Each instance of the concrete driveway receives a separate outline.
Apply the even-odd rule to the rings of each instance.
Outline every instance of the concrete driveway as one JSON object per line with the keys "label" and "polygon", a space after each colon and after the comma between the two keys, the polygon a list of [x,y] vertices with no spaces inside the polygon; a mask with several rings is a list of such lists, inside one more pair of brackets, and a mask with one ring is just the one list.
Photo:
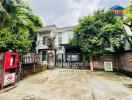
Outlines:
{"label": "concrete driveway", "polygon": [[115,73],[103,72],[91,72],[84,70],[79,70],[69,69],[71,70],[65,69],[56,69],[54,70],[49,70],[45,71],[33,76],[29,77],[26,79],[20,82],[19,83],[16,88],[13,89],[7,92],[3,93],[0,94],[0,100],[132,100],[132,88],[128,87],[132,84],[132,79],[121,75],[113,74]]}

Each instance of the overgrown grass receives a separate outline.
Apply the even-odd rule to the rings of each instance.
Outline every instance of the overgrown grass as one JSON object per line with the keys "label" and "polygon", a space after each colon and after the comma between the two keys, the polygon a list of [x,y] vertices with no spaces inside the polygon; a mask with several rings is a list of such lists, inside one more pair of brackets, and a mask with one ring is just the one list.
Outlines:
{"label": "overgrown grass", "polygon": [[128,87],[126,88],[131,88],[132,90],[132,84],[124,84],[124,86]]}
{"label": "overgrown grass", "polygon": [[128,88],[132,88],[132,84],[130,84],[129,83]]}

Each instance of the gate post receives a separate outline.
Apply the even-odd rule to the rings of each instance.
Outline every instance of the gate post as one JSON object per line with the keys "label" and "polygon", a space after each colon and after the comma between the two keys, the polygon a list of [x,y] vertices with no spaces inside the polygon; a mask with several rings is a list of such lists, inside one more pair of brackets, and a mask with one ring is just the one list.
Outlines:
{"label": "gate post", "polygon": [[62,69],[63,67],[63,53],[62,55]]}
{"label": "gate post", "polygon": [[57,57],[56,56],[57,56],[55,52],[55,66],[56,68],[56,61]]}
{"label": "gate post", "polygon": [[70,53],[70,64],[71,64],[70,68],[72,68],[72,55]]}
{"label": "gate post", "polygon": [[53,50],[48,50],[48,68],[50,69],[54,69],[55,65],[55,51]]}

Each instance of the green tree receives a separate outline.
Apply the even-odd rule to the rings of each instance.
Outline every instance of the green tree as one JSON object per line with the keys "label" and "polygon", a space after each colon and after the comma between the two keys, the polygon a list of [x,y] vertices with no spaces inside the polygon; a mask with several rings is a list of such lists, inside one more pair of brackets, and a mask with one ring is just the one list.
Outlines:
{"label": "green tree", "polygon": [[130,0],[130,3],[128,7],[126,7],[124,13],[125,11],[125,15],[124,24],[131,28],[132,31],[132,0]]}
{"label": "green tree", "polygon": [[[112,12],[110,11],[105,12],[104,10],[98,10],[100,11],[96,11],[93,15],[85,17],[79,20],[79,24],[78,25],[74,27],[74,38],[69,42],[73,45],[76,45],[80,47],[82,50],[84,54],[84,55],[88,57],[87,59],[91,59],[89,60],[93,61],[93,57],[102,55],[108,52],[106,49],[106,48],[110,48],[112,46],[117,51],[123,50],[124,44],[125,42],[122,40],[126,37],[124,37],[124,33],[125,33],[123,29],[122,24],[118,19],[112,16]],[[91,70],[93,69],[92,67]]]}
{"label": "green tree", "polygon": [[[126,7],[124,13],[125,11],[125,15],[124,20],[122,17],[123,24],[127,25],[131,30],[132,32],[132,0],[130,0],[130,3],[128,7]],[[132,50],[132,37],[128,36],[127,35],[127,39],[131,47]]]}
{"label": "green tree", "polygon": [[28,5],[28,4],[26,5],[23,0],[15,0],[17,1],[11,0],[4,0],[3,4],[1,5],[0,6],[0,39],[0,44],[1,48],[6,49],[4,50],[8,50],[10,49],[14,51],[21,52],[23,53],[28,51],[31,48],[33,40],[32,38],[35,34],[36,30],[37,32],[37,27],[39,27],[43,24],[42,23],[38,16],[34,15],[32,12],[32,11]]}

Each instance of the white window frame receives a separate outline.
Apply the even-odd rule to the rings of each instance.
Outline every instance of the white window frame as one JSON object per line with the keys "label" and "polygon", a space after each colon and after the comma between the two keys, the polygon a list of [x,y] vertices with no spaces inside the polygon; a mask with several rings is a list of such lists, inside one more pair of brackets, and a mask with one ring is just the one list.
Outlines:
{"label": "white window frame", "polygon": [[[48,39],[50,36],[46,35],[43,35],[42,38],[42,43],[43,45],[47,45]],[[45,37],[46,40],[44,40]],[[45,43],[44,44],[44,42],[45,42]]]}

